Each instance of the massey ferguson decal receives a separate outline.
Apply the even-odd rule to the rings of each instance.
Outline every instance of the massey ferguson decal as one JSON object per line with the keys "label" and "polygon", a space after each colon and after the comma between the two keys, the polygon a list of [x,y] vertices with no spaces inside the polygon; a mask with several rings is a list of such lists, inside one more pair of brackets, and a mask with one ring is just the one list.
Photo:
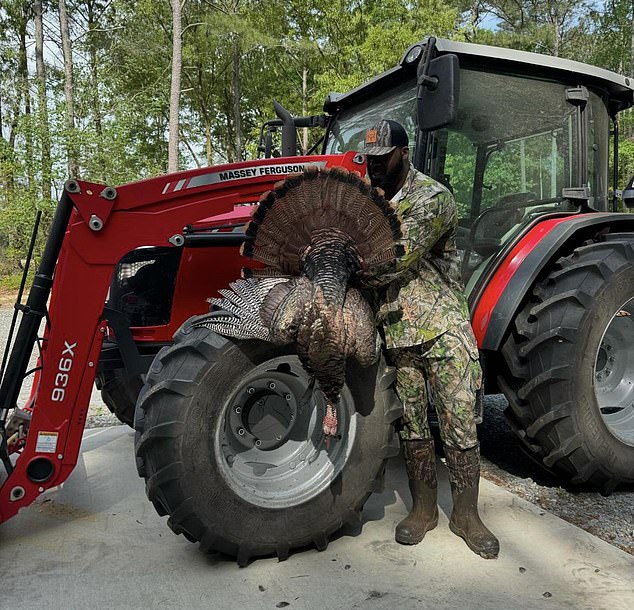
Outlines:
{"label": "massey ferguson decal", "polygon": [[321,168],[325,167],[326,161],[320,162],[276,164],[262,165],[232,169],[208,173],[195,176],[189,179],[182,179],[175,182],[168,182],[163,189],[162,194],[179,191],[183,189],[187,189],[224,182],[249,179],[251,178],[270,175],[275,176],[283,176],[291,174],[302,173],[306,167],[314,167]]}

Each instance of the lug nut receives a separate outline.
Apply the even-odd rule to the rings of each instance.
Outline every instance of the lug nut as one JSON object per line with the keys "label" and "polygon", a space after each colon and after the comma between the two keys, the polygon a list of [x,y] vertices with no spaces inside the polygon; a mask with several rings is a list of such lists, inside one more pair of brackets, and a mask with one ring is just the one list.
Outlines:
{"label": "lug nut", "polygon": [[269,389],[274,390],[276,388],[276,384],[272,381],[268,384]]}
{"label": "lug nut", "polygon": [[252,395],[253,394],[254,394],[256,390],[254,389],[256,388],[250,387],[247,389],[247,393]]}
{"label": "lug nut", "polygon": [[289,401],[292,399],[292,395],[290,393],[286,393],[288,394],[285,394],[285,398],[288,402]]}
{"label": "lug nut", "polygon": [[259,439],[255,441],[255,445],[256,447],[260,447],[262,443]]}
{"label": "lug nut", "polygon": [[240,428],[238,429],[238,433],[240,436],[244,436],[245,432],[244,428]]}
{"label": "lug nut", "polygon": [[241,407],[239,406],[235,406],[234,410],[236,414],[240,414],[241,412]]}

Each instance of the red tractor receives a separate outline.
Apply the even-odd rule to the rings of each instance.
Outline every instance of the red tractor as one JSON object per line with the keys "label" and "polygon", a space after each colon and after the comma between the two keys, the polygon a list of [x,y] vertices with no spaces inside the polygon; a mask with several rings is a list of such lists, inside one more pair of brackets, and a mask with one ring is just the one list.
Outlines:
{"label": "red tractor", "polygon": [[[516,51],[430,38],[409,48],[399,65],[347,94],[330,94],[321,117],[293,117],[276,104],[277,118],[262,129],[262,159],[177,173],[115,188],[68,180],[26,305],[13,348],[4,367],[0,395],[1,421],[15,408],[33,345],[39,345],[40,356],[30,399],[20,412],[32,412],[31,421],[3,432],[0,452],[7,474],[0,491],[0,516],[4,520],[68,477],[77,460],[92,385],[95,379],[109,408],[136,430],[136,460],[149,498],[173,531],[200,543],[202,549],[235,555],[240,563],[271,552],[284,559],[291,549],[313,543],[321,550],[343,523],[356,523],[366,498],[381,486],[385,460],[400,450],[395,428],[402,409],[392,390],[394,371],[382,363],[363,369],[350,364],[340,406],[340,440],[326,447],[320,423],[325,409],[293,350],[258,341],[233,341],[192,325],[191,318],[208,311],[207,299],[240,275],[243,227],[260,196],[280,179],[313,165],[365,170],[361,149],[365,130],[383,116],[398,120],[409,132],[415,166],[450,187],[461,211],[457,239],[488,393],[504,392],[509,402],[508,417],[525,449],[546,467],[575,483],[591,483],[605,493],[634,479],[634,216],[617,212],[618,113],[634,104],[634,88],[628,78],[580,63]],[[296,157],[296,127],[322,127],[321,153]],[[274,157],[272,132],[281,128],[281,157]],[[634,203],[634,192],[626,188],[622,201]],[[46,316],[44,338],[37,339],[37,330]],[[612,143],[612,174],[608,169]]]}

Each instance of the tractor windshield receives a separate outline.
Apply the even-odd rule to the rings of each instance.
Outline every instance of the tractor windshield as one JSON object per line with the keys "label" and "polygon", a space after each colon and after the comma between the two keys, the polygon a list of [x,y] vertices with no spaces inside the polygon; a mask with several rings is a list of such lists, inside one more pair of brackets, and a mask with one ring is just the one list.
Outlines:
{"label": "tractor windshield", "polygon": [[408,134],[412,151],[415,139],[416,123],[416,92],[414,79],[405,82],[363,102],[339,113],[332,124],[328,137],[327,152],[332,155],[352,150],[363,151],[366,130],[383,118],[389,118],[397,121],[404,126]]}
{"label": "tractor windshield", "polygon": [[[606,106],[597,94],[589,90],[589,100],[579,102],[578,88],[562,83],[461,68],[458,118],[455,124],[432,134],[425,171],[449,187],[456,197],[459,213],[458,247],[463,257],[462,270],[468,293],[490,259],[540,215],[576,212],[578,204],[561,196],[564,188],[588,186],[591,196],[589,205],[596,210],[606,210],[609,122]],[[383,116],[402,122],[414,143],[416,107],[415,83],[413,79],[363,103],[344,110],[338,115],[328,141],[328,153],[362,149],[365,130]]]}

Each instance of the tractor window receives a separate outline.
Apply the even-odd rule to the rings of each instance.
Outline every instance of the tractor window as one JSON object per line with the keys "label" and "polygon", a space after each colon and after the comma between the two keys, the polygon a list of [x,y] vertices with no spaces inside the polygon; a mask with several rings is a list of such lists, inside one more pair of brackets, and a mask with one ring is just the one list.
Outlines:
{"label": "tractor window", "polygon": [[482,210],[495,206],[507,207],[517,201],[541,201],[560,198],[563,187],[570,184],[570,169],[565,165],[570,159],[566,138],[572,131],[568,128],[560,128],[492,146],[488,150],[489,157],[485,168],[481,206]]}
{"label": "tractor window", "polygon": [[[587,184],[592,191],[591,206],[604,209],[605,203],[598,194],[607,190],[600,180],[606,175],[607,161],[608,116],[602,100],[592,92],[585,111],[588,124],[588,141],[586,151],[580,146],[577,108],[566,100],[568,85],[501,74],[479,72],[463,69],[461,73],[461,86],[458,119],[455,124],[434,134],[436,156],[429,161],[429,173],[450,187],[457,201],[459,214],[458,247],[463,257],[462,272],[468,291],[484,268],[496,253],[537,217],[546,214],[577,211],[577,204],[562,198],[562,189]],[[584,176],[578,176],[580,155],[587,159],[588,173]]]}
{"label": "tractor window", "polygon": [[451,136],[447,138],[444,174],[441,181],[449,187],[455,197],[458,209],[458,215],[461,220],[468,219],[471,214],[471,207],[476,160],[476,149],[472,142],[463,134],[456,132],[451,132]]}
{"label": "tractor window", "polygon": [[327,148],[328,154],[337,154],[352,150],[362,151],[366,132],[371,127],[384,117],[397,121],[403,125],[409,136],[411,156],[414,154],[415,137],[416,97],[415,82],[411,80],[395,87],[352,108],[342,111],[333,125],[329,137]]}

